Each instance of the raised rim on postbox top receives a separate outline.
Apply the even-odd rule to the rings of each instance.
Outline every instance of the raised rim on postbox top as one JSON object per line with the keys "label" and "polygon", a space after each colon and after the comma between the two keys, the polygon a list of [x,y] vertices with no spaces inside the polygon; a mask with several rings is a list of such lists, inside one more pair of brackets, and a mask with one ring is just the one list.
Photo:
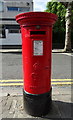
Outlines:
{"label": "raised rim on postbox top", "polygon": [[33,21],[33,17],[34,18],[38,19],[36,18],[42,18],[43,19],[44,17],[44,21],[46,19],[48,19],[46,20],[51,19],[55,22],[58,18],[59,17],[55,14],[46,12],[28,12],[24,13],[21,13],[17,15],[16,16],[16,20],[19,24],[20,20],[27,19],[32,19]]}

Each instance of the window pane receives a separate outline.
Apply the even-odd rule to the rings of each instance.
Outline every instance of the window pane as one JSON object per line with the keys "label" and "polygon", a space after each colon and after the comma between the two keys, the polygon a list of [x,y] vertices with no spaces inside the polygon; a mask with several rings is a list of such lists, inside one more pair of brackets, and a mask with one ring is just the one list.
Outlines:
{"label": "window pane", "polygon": [[7,7],[8,11],[18,11],[18,7]]}
{"label": "window pane", "polygon": [[21,11],[26,12],[24,11],[29,11],[31,9],[28,7],[19,7],[18,10]]}

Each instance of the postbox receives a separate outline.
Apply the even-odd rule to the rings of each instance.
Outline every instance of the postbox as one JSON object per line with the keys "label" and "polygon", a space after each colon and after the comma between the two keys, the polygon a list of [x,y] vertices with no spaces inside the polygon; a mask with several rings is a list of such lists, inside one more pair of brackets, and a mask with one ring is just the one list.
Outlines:
{"label": "postbox", "polygon": [[52,99],[51,90],[52,92],[51,81],[51,60],[52,42],[52,29],[53,25],[56,21],[57,19],[57,15],[51,13],[43,12],[28,12],[26,13],[22,13],[16,16],[16,20],[20,25],[21,29],[22,41],[22,54],[23,72],[24,85],[23,90],[23,97],[25,110],[26,110],[28,114],[35,116],[41,116],[47,114],[49,109],[50,109]]}

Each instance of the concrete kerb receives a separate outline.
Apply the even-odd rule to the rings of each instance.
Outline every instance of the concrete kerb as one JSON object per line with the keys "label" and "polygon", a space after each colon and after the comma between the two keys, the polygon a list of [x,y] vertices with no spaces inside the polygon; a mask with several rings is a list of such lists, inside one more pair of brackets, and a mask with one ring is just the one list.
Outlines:
{"label": "concrete kerb", "polygon": [[0,49],[0,53],[21,53],[22,51],[22,49]]}
{"label": "concrete kerb", "polygon": [[[0,53],[22,53],[22,49],[0,49]],[[70,52],[66,51],[68,52],[64,51],[64,49],[54,49],[53,48],[52,53],[73,53],[73,49],[72,52]]]}
{"label": "concrete kerb", "polygon": [[73,48],[72,51],[64,51],[64,49],[54,49],[53,48],[52,53],[73,53]]}

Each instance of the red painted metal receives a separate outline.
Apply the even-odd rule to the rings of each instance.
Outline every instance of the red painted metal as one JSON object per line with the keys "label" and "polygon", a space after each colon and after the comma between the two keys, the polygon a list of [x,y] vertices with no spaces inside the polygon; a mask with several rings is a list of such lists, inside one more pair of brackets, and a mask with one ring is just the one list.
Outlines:
{"label": "red painted metal", "polygon": [[[31,94],[42,94],[50,91],[51,87],[51,59],[52,43],[52,27],[56,20],[57,20],[57,16],[55,14],[44,12],[29,12],[27,13],[23,13],[16,16],[16,21],[20,24],[21,28],[22,38],[22,50],[23,64],[23,68],[24,84],[24,91],[25,91]],[[44,46],[40,49],[43,49],[42,54],[36,55],[34,53],[34,41],[43,41],[41,45],[43,45]]]}

